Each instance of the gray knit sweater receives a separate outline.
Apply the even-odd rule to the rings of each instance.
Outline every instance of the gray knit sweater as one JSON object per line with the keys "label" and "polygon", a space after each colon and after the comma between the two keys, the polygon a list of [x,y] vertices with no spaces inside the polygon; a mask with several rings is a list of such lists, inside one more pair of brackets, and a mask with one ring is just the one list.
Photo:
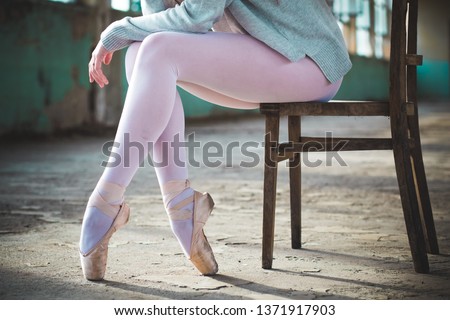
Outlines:
{"label": "gray knit sweater", "polygon": [[127,17],[113,23],[102,33],[101,38],[102,43],[107,50],[114,51],[125,47],[136,41],[141,41],[150,34],[163,31],[174,31],[200,33],[205,33],[212,29],[214,24],[222,18],[226,9],[246,32],[280,53],[291,61],[297,61],[307,55],[316,62],[330,82],[334,82],[342,78],[351,69],[351,64],[344,40],[335,18],[326,0],[186,0],[180,5],[166,9],[167,0],[141,0],[143,16],[137,17]]}

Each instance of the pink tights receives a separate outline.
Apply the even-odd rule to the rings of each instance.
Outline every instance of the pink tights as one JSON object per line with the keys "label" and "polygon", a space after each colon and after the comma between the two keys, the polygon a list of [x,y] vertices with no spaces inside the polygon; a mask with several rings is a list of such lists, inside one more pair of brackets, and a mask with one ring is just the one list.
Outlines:
{"label": "pink tights", "polygon": [[[117,167],[105,169],[102,179],[125,186],[129,184],[143,158],[143,154],[136,148],[124,150],[124,135],[129,134],[129,141],[138,142],[147,149],[149,141],[153,143],[153,159],[158,162],[162,161],[162,152],[163,142],[173,141],[175,134],[184,137],[184,115],[181,101],[176,89],[177,85],[189,92],[209,102],[228,107],[242,109],[251,109],[258,108],[260,102],[307,101],[331,99],[339,89],[340,83],[330,84],[317,65],[309,57],[293,63],[264,44],[248,35],[225,33],[192,34],[186,33],[163,32],[151,35],[143,41],[132,44],[128,50],[126,58],[126,69],[129,82],[129,88],[115,140],[121,146],[113,151],[123,156],[125,152],[129,152],[129,165],[124,168],[123,163]],[[187,179],[187,166],[180,166],[170,161],[166,167],[156,169],[160,184],[173,180]],[[180,148],[180,157],[184,158],[184,148]]]}
{"label": "pink tights", "polygon": [[[166,161],[167,166],[155,168],[160,185],[172,180],[183,180],[188,178],[185,148],[179,148],[177,157],[184,165],[175,162],[172,148],[164,148],[165,143],[173,141],[176,135],[184,139],[184,115],[182,103],[176,89],[177,85],[196,96],[212,103],[232,108],[245,109],[259,108],[259,102],[273,102],[327,100],[331,99],[340,87],[340,81],[332,84],[327,80],[317,65],[308,57],[293,63],[261,42],[248,35],[227,33],[213,33],[201,34],[166,32],[151,34],[142,42],[136,42],[129,47],[126,58],[126,69],[129,87],[115,140],[118,145],[111,151],[121,156],[120,165],[105,168],[101,180],[127,187],[148,152],[152,152],[153,160],[158,163]],[[82,232],[81,251],[87,251],[96,239],[83,241]],[[126,148],[125,140],[141,147]],[[105,233],[100,230],[96,230],[100,237]],[[153,146],[153,150],[147,150],[150,142]],[[101,226],[102,222],[95,221],[94,225]],[[90,219],[90,214],[84,217],[86,221]],[[106,224],[109,228],[110,222],[106,219]],[[116,157],[110,161],[117,161]],[[112,199],[116,202],[121,199]]]}

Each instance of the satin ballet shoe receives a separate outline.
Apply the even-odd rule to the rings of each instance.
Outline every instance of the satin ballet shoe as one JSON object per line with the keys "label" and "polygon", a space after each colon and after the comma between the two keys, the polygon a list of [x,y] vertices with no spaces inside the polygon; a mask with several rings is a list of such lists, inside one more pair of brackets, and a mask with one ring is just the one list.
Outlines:
{"label": "satin ballet shoe", "polygon": [[[193,230],[191,242],[190,253],[186,256],[203,275],[215,275],[218,271],[218,266],[210,245],[204,233],[203,228],[213,209],[214,205],[213,198],[207,193],[201,193],[194,190],[194,195],[185,199],[173,207],[168,207],[169,202],[173,199],[185,189],[190,187],[190,180],[177,180],[166,183],[163,187],[164,200],[169,219],[174,220],[182,220],[193,219]],[[194,207],[193,212],[181,209],[194,201]]]}
{"label": "satin ballet shoe", "polygon": [[[130,210],[129,206],[124,202],[120,207],[119,211],[114,220],[111,226],[105,234],[93,248],[86,253],[79,252],[84,277],[88,280],[95,281],[99,281],[103,279],[105,274],[106,269],[109,241],[113,234],[115,232],[126,224],[129,220]],[[89,200],[88,206],[94,206],[109,214],[110,214],[114,207],[105,202],[101,197],[97,197]]]}
{"label": "satin ballet shoe", "polygon": [[214,201],[208,193],[202,193],[195,191],[194,196],[194,205],[193,220],[194,224],[192,237],[190,254],[188,258],[200,272],[202,275],[215,275],[218,271],[218,265],[216,261],[212,250],[203,230],[205,224],[211,213],[214,206]]}

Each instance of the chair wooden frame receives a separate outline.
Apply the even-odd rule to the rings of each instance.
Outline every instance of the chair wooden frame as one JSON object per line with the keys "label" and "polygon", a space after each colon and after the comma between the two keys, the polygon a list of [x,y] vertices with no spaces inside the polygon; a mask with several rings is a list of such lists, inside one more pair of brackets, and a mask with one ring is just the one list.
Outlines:
{"label": "chair wooden frame", "polygon": [[[289,170],[291,215],[291,244],[294,249],[301,249],[301,176],[300,153],[310,151],[311,144],[319,144],[321,149],[312,151],[331,151],[333,146],[322,138],[301,137],[301,116],[390,116],[391,138],[361,138],[334,138],[334,144],[340,140],[349,141],[341,151],[364,150],[393,150],[397,177],[408,238],[415,270],[419,273],[429,273],[429,265],[427,253],[438,254],[439,252],[422,155],[418,117],[417,94],[417,66],[422,64],[422,56],[417,55],[417,30],[418,0],[393,0],[391,28],[390,80],[389,101],[333,101],[325,103],[317,102],[265,103],[260,105],[260,112],[265,115],[266,122],[263,221],[262,268],[272,269],[276,199],[277,169],[279,161],[290,160]],[[280,119],[283,115],[288,117],[288,143],[279,143],[279,133]]]}

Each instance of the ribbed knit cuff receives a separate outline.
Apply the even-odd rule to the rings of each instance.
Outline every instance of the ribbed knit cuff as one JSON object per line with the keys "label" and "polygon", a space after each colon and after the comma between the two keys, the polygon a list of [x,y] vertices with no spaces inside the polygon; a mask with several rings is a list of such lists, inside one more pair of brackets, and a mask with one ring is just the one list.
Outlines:
{"label": "ribbed knit cuff", "polygon": [[101,41],[103,45],[107,50],[111,52],[119,50],[126,47],[130,45],[133,41],[126,38],[129,37],[129,31],[123,27],[123,22],[124,21],[120,20],[113,23],[104,30],[101,35]]}

